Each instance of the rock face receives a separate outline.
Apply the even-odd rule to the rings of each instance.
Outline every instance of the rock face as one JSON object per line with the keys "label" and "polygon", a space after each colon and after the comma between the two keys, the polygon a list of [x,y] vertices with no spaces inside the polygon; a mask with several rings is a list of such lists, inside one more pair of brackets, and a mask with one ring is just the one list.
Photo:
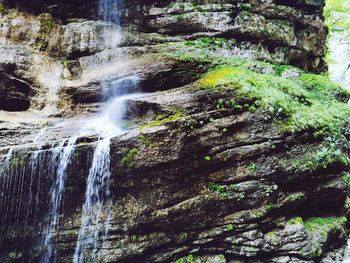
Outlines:
{"label": "rock face", "polygon": [[11,76],[8,74],[0,71],[0,87],[1,85],[0,94],[1,110],[12,111],[17,111],[28,110],[29,104],[28,95],[30,91],[30,85],[27,83],[21,80]]}
{"label": "rock face", "polygon": [[[72,262],[78,242],[90,242],[78,237],[82,223],[88,224],[95,239],[85,247],[85,262],[214,262],[218,263],[291,262],[299,263],[338,262],[342,257],[349,230],[349,120],[348,93],[322,76],[313,74],[325,70],[323,56],[326,33],[322,19],[323,1],[309,0],[291,1],[191,1],[181,2],[161,1],[129,1],[124,3],[122,35],[112,23],[97,21],[96,1],[6,1],[0,2],[0,190],[0,262],[42,262],[44,254],[51,253],[45,262]],[[80,126],[94,120],[88,117],[100,110],[107,97],[126,91],[144,94],[127,99],[123,123],[126,132],[110,139],[108,165],[111,176],[100,181],[110,187],[108,191],[97,190],[91,197],[110,200],[97,208],[102,211],[97,219],[92,217],[86,223],[82,218],[82,208],[87,199],[86,190],[91,184],[88,180],[102,140],[94,133],[74,137]]]}

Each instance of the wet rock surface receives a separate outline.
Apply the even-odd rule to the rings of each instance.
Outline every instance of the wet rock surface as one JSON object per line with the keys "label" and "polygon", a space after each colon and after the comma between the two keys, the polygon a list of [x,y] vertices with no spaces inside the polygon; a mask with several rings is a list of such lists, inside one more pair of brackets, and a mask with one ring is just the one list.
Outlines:
{"label": "wet rock surface", "polygon": [[[347,165],[342,158],[323,157],[327,141],[315,135],[320,128],[311,129],[307,126],[295,132],[281,130],[280,122],[285,116],[282,108],[257,107],[252,97],[233,92],[234,82],[222,87],[206,88],[197,81],[211,68],[232,63],[224,60],[230,57],[261,60],[279,64],[292,64],[309,71],[320,72],[324,70],[323,53],[326,34],[321,14],[323,2],[314,0],[286,1],[207,1],[172,3],[168,1],[127,1],[123,18],[123,35],[118,34],[114,25],[97,21],[95,1],[4,1],[6,9],[0,12],[0,151],[0,214],[7,215],[0,218],[0,262],[40,262],[43,225],[48,224],[49,200],[57,164],[57,148],[69,138],[103,106],[103,96],[113,94],[115,83],[127,82],[124,87],[144,94],[128,100],[124,126],[127,131],[111,140],[111,210],[108,236],[98,235],[97,250],[88,252],[101,254],[101,262],[199,262],[214,263],[293,262],[297,263],[336,262],[341,258],[348,234],[347,218],[349,214]],[[54,234],[54,252],[61,262],[71,262],[78,236],[87,178],[99,137],[93,134],[78,138],[69,165],[58,229]],[[252,62],[248,68],[254,72],[294,81],[302,73],[299,69]],[[348,133],[345,128],[336,146],[348,155]],[[292,97],[308,109],[312,103],[305,98],[303,92]],[[319,158],[301,166],[310,154]],[[248,81],[253,85],[260,79],[252,78]],[[290,92],[286,85],[284,96]],[[17,6],[20,11],[7,8]]]}

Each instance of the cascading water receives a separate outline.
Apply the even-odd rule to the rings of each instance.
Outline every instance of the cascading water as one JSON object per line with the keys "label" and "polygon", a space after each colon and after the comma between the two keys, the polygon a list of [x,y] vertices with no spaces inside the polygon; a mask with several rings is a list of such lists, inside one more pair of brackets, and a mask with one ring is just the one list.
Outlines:
{"label": "cascading water", "polygon": [[52,255],[53,250],[52,246],[52,242],[53,236],[57,232],[59,224],[59,215],[63,192],[65,187],[66,171],[78,137],[71,137],[68,141],[64,141],[53,151],[51,164],[58,163],[58,167],[51,191],[51,196],[49,216],[49,222],[46,227],[44,231],[44,235],[43,246],[45,249],[45,253],[41,261],[43,263],[47,263],[52,262],[52,257],[55,262],[56,257]]}
{"label": "cascading water", "polygon": [[[108,233],[111,203],[110,196],[110,146],[111,138],[123,132],[121,125],[125,111],[125,101],[131,97],[138,95],[134,93],[130,95],[130,93],[137,91],[137,78],[134,76],[128,76],[111,83],[103,83],[102,88],[102,100],[108,102],[101,114],[90,121],[91,125],[84,126],[86,130],[91,130],[99,134],[100,139],[96,146],[91,166],[88,175],[85,196],[85,201],[82,210],[81,225],[73,260],[74,263],[94,262],[99,262],[101,254],[97,247],[101,247]],[[100,0],[99,7],[101,17],[106,22],[111,22],[115,24],[117,29],[120,30],[120,20],[121,0]]]}
{"label": "cascading water", "polygon": [[[99,254],[95,251],[97,246],[98,238],[100,232],[108,233],[107,225],[109,218],[109,213],[110,205],[108,204],[110,193],[109,187],[110,175],[110,137],[106,137],[99,142],[95,150],[92,166],[90,169],[87,182],[87,188],[85,196],[85,202],[83,206],[82,219],[79,235],[73,262],[76,263],[84,262],[89,257],[89,261],[96,262],[99,258]],[[90,256],[85,255],[87,249],[92,252]],[[103,216],[104,216],[104,224],[100,226],[99,225]]]}
{"label": "cascading water", "polygon": [[[6,215],[19,215],[14,218],[1,217],[1,228],[6,228],[13,221],[23,217],[25,225],[32,226],[33,236],[42,235],[39,243],[35,240],[28,240],[28,244],[21,244],[21,246],[36,246],[38,251],[33,251],[26,255],[27,262],[39,262],[44,263],[59,262],[56,249],[57,237],[58,237],[64,192],[66,185],[66,180],[69,175],[69,167],[78,139],[82,137],[96,135],[97,140],[91,164],[86,181],[85,201],[82,208],[81,225],[79,229],[77,242],[73,259],[73,263],[96,262],[101,258],[100,250],[108,233],[111,206],[110,191],[110,147],[112,138],[124,132],[121,124],[125,113],[125,101],[137,95],[138,87],[138,80],[136,76],[132,75],[125,77],[121,77],[114,81],[108,80],[103,81],[101,102],[106,102],[100,113],[90,118],[73,120],[77,123],[86,123],[75,130],[69,132],[71,138],[65,139],[58,143],[54,142],[47,150],[44,146],[45,142],[44,138],[46,133],[51,133],[50,129],[43,129],[33,141],[37,148],[29,155],[19,158],[20,154],[11,150],[1,159],[0,174],[0,187],[5,196],[1,196],[0,211]],[[115,31],[113,35],[120,35],[120,13],[122,4],[121,0],[100,0],[99,5],[100,16],[106,25],[106,34],[110,34],[113,27]],[[10,191],[13,187],[17,188],[19,197]],[[64,129],[64,123],[53,128]],[[26,162],[14,165],[10,162]],[[23,191],[23,185],[27,185],[26,191]],[[11,231],[10,227],[7,231]]]}

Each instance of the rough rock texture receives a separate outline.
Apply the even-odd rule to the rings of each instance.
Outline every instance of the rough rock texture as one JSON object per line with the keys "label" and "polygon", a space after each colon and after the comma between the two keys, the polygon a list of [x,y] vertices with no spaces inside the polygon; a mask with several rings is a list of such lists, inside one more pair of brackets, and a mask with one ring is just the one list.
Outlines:
{"label": "rough rock texture", "polygon": [[[39,262],[43,252],[43,234],[50,217],[50,197],[60,164],[57,160],[60,149],[67,146],[67,140],[103,105],[104,97],[121,92],[114,87],[144,94],[128,100],[124,124],[128,132],[111,139],[111,213],[107,238],[99,232],[97,250],[90,252],[85,262],[96,262],[90,255],[99,254],[101,262],[182,262],[215,263],[292,262],[298,263],[335,262],[342,256],[348,235],[349,200],[348,195],[349,171],[349,130],[343,115],[331,111],[336,103],[346,116],[348,109],[345,102],[350,96],[319,76],[304,74],[301,69],[317,72],[325,70],[323,59],[325,32],[321,14],[323,1],[313,0],[285,1],[189,1],[172,3],[168,1],[129,1],[124,3],[122,35],[113,24],[97,21],[96,1],[6,1],[0,2],[0,111],[0,153],[0,262]],[[78,138],[68,167],[58,228],[53,231],[53,253],[60,263],[71,262],[77,240],[88,174],[99,137],[93,134]],[[217,78],[223,85],[208,87],[202,83],[204,73],[218,65],[234,67],[226,69],[209,79]],[[270,86],[279,88],[277,99],[269,104],[276,94],[254,95],[238,91],[241,86],[258,90]],[[296,130],[281,129],[282,124],[287,124],[296,104],[305,113],[293,117],[301,122]],[[316,100],[310,92],[316,90],[330,98],[316,111],[313,107]],[[292,64],[302,69],[264,63],[251,60],[256,59],[279,64]],[[245,84],[234,78],[230,72],[246,78]],[[248,59],[244,68],[235,68],[243,59]],[[304,116],[315,116],[321,121],[314,123]],[[286,110],[284,97],[292,107]],[[331,125],[324,128],[324,120]],[[102,221],[97,226],[102,231]]]}
{"label": "rough rock texture", "polygon": [[[148,33],[158,33],[164,36],[178,36],[182,38],[195,38],[203,36],[213,36],[229,38],[235,40],[235,47],[247,51],[255,50],[260,57],[271,62],[291,64],[313,71],[324,71],[325,64],[323,60],[326,32],[322,17],[322,9],[323,1],[302,1],[296,2],[271,0],[263,2],[254,0],[246,1],[206,1],[178,3],[169,1],[141,1],[133,0],[124,3],[125,9],[123,19],[125,24],[136,25],[140,31]],[[73,4],[66,1],[55,1],[55,5],[51,5],[46,1],[35,1],[28,3],[24,1],[9,1],[9,6],[18,6],[24,10],[40,10],[37,6],[42,5],[41,10],[52,13],[56,18],[63,19],[70,15],[74,18],[82,17],[82,13],[56,12],[61,8],[74,12],[74,7],[96,10],[94,17],[98,18],[96,12],[98,4],[91,1],[77,2]],[[70,42],[63,45],[63,50],[72,51],[75,39],[79,43],[79,35],[86,37],[98,34],[97,26],[92,22],[75,22],[64,27],[64,35]],[[98,46],[87,47],[84,52],[98,52]],[[105,41],[99,37],[99,43],[103,45]],[[96,41],[89,41],[91,45],[96,45]],[[86,46],[83,41],[81,46]],[[84,14],[91,14],[91,11]],[[96,32],[91,35],[92,31]]]}

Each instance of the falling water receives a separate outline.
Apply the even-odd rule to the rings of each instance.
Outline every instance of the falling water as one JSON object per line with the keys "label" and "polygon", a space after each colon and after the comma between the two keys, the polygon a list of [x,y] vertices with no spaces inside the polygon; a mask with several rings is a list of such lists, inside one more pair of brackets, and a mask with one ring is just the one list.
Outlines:
{"label": "falling water", "polygon": [[115,25],[119,27],[120,25],[120,19],[122,7],[122,0],[99,0],[99,14],[101,19],[106,22],[111,22],[115,24]]}
{"label": "falling water", "polygon": [[8,171],[10,167],[10,163],[13,153],[13,148],[10,148],[8,152],[5,156],[3,164],[0,167],[0,179],[4,173],[5,174]]}
{"label": "falling water", "polygon": [[[110,137],[106,137],[99,142],[96,147],[91,168],[90,169],[87,182],[87,188],[85,196],[85,202],[83,206],[82,219],[78,240],[73,262],[76,263],[81,263],[85,262],[86,253],[89,249],[89,260],[96,263],[99,258],[99,254],[95,251],[97,246],[98,238],[101,232],[107,233],[106,225],[108,224],[110,207],[109,204],[110,191],[109,187],[110,181]],[[101,220],[104,215],[104,224],[100,226]]]}
{"label": "falling water", "polygon": [[43,241],[43,246],[46,251],[41,261],[43,263],[47,263],[52,262],[52,257],[56,259],[52,254],[52,243],[53,235],[58,232],[59,220],[59,215],[62,198],[65,186],[66,173],[67,167],[71,159],[71,156],[74,150],[74,147],[78,137],[71,137],[68,141],[64,141],[53,151],[51,164],[59,163],[56,174],[56,178],[54,178],[54,182],[51,191],[51,196],[49,218],[49,223],[44,231],[45,237]]}
{"label": "falling water", "polygon": [[[111,138],[123,132],[121,125],[125,112],[125,101],[132,97],[137,96],[135,93],[130,95],[130,93],[137,91],[137,85],[138,79],[134,76],[128,76],[115,81],[102,83],[102,101],[108,101],[101,114],[89,121],[90,125],[83,127],[87,130],[92,130],[98,134],[100,139],[96,146],[86,185],[85,200],[82,209],[81,225],[73,259],[73,263],[98,262],[101,258],[101,252],[98,248],[103,246],[103,243],[108,233],[111,206],[110,191],[110,148]],[[121,0],[100,0],[99,5],[101,18],[105,21],[114,23],[120,30],[120,20]]]}
{"label": "falling water", "polygon": [[[122,121],[125,110],[125,101],[133,97],[138,96],[138,94],[130,94],[113,98],[108,102],[101,114],[97,116],[88,123],[92,123],[84,127],[87,131],[92,130],[98,133],[101,138],[97,144],[95,149],[91,167],[88,175],[85,196],[85,201],[82,210],[81,224],[73,261],[74,263],[93,262],[97,262],[101,256],[98,250],[98,246],[102,246],[105,238],[108,233],[108,228],[110,216],[111,201],[110,197],[110,146],[111,138],[124,132],[120,125]],[[126,87],[122,85],[120,81],[117,86],[121,93]]]}
{"label": "falling water", "polygon": [[[111,206],[110,185],[110,147],[112,138],[124,132],[121,124],[126,110],[125,102],[129,99],[138,95],[138,78],[132,75],[111,81],[107,80],[102,83],[102,101],[106,103],[100,113],[88,119],[82,127],[74,133],[72,137],[52,146],[52,150],[44,150],[44,142],[43,137],[48,130],[43,129],[33,141],[38,146],[31,154],[28,160],[17,172],[11,171],[14,175],[2,183],[2,174],[10,174],[10,161],[13,156],[12,149],[3,159],[3,163],[0,167],[0,187],[6,187],[6,196],[1,198],[0,208],[10,215],[9,209],[18,209],[18,215],[24,211],[25,225],[36,226],[39,221],[45,225],[32,228],[43,233],[40,245],[40,263],[58,262],[54,245],[57,240],[60,222],[59,221],[64,191],[70,163],[78,138],[93,134],[98,135],[91,164],[87,177],[85,196],[85,200],[82,207],[81,224],[79,229],[77,242],[73,259],[73,263],[96,262],[101,259],[100,249],[108,233]],[[106,22],[114,24],[118,34],[120,34],[120,20],[121,0],[100,0],[99,5],[100,17]],[[3,206],[12,201],[15,197],[10,200],[10,184],[18,184],[22,186],[28,182],[27,193],[15,200],[14,208]],[[12,218],[1,218],[1,222],[7,222]],[[27,204],[19,202],[27,199]],[[46,187],[51,184],[51,189]]]}

